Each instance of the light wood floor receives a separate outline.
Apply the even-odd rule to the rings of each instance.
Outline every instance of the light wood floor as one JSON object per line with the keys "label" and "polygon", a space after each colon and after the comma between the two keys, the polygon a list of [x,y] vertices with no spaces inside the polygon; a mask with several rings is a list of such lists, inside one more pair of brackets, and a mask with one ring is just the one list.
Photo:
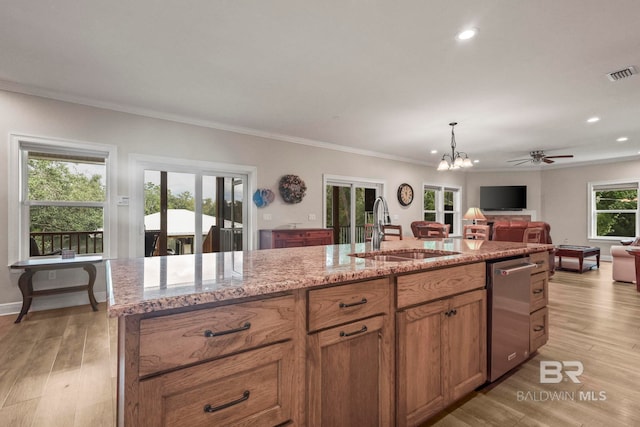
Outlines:
{"label": "light wood floor", "polygon": [[[600,269],[585,273],[556,272],[550,285],[550,340],[536,355],[508,377],[476,392],[428,425],[445,426],[640,426],[640,297],[634,285],[611,282],[611,264],[604,262]],[[105,307],[102,303],[99,312],[93,313],[89,306],[30,313],[21,324],[14,325],[15,316],[0,316],[0,426],[113,426],[115,418],[116,349],[116,320],[107,318]],[[563,361],[581,361],[585,371],[579,378],[582,383],[540,384],[538,363],[542,360]],[[606,400],[580,400],[580,390],[586,395],[605,393]]]}

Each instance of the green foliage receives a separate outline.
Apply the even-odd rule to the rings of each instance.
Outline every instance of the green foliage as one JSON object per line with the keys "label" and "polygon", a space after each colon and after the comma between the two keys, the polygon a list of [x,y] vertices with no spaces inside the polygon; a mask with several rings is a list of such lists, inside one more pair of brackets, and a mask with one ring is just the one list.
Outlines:
{"label": "green foliage", "polygon": [[597,236],[635,237],[636,232],[636,213],[626,212],[618,212],[626,210],[637,210],[637,190],[616,190],[612,191],[596,191],[596,209],[599,211],[612,211],[610,212],[601,212],[597,213]]}
{"label": "green foliage", "polygon": [[[30,200],[43,201],[104,201],[106,192],[100,174],[88,174],[69,169],[72,163],[53,160],[29,159],[28,196]],[[30,232],[92,231],[103,229],[103,208],[71,207],[43,206],[32,206],[30,210]]]}

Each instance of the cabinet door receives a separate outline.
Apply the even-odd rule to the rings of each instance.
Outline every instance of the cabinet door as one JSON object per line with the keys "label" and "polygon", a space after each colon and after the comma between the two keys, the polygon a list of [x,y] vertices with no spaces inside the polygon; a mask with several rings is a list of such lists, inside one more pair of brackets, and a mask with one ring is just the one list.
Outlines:
{"label": "cabinet door", "polygon": [[140,397],[138,422],[134,425],[143,427],[172,426],[271,426],[283,423],[291,419],[293,410],[294,366],[294,351],[292,342],[285,342],[238,354],[154,377],[140,382],[139,393]]}
{"label": "cabinet door", "polygon": [[443,323],[446,319],[445,314],[448,308],[448,300],[440,300],[403,311],[397,314],[398,347],[397,358],[398,375],[397,380],[398,395],[397,408],[397,426],[413,426],[418,425],[427,418],[443,409],[445,405],[445,386],[442,374],[443,353],[442,340]]}
{"label": "cabinet door", "polygon": [[386,323],[386,316],[377,316],[308,335],[308,383],[307,402],[309,426],[345,427],[360,426],[386,426],[393,425],[391,417],[393,401],[391,390],[393,367],[391,360],[391,344]]}
{"label": "cabinet door", "polygon": [[444,324],[443,339],[445,346],[443,369],[448,387],[446,402],[450,403],[464,396],[485,382],[487,377],[486,338],[486,290],[478,290],[459,295],[449,299],[449,307]]}

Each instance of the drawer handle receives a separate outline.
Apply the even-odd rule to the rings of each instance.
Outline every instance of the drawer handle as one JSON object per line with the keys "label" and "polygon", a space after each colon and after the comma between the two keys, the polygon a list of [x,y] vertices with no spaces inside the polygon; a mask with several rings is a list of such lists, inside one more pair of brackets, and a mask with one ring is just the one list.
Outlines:
{"label": "drawer handle", "polygon": [[366,304],[367,303],[367,299],[366,298],[362,298],[362,300],[358,302],[352,303],[347,304],[347,303],[340,302],[339,305],[340,308],[346,308],[355,306],[360,305]]}
{"label": "drawer handle", "polygon": [[209,404],[205,405],[204,408],[204,412],[208,413],[212,413],[233,406],[249,399],[250,394],[250,390],[245,390],[243,394],[239,399],[220,405],[216,407],[213,407]]}
{"label": "drawer handle", "polygon": [[343,331],[340,332],[340,336],[343,337],[349,337],[358,334],[366,332],[368,330],[366,326],[367,325],[363,325],[361,329],[353,332],[347,333]]}
{"label": "drawer handle", "polygon": [[244,325],[238,328],[224,331],[216,332],[209,330],[205,330],[204,332],[204,336],[207,337],[214,337],[235,333],[240,332],[246,330],[247,330],[251,327],[251,323],[247,321]]}
{"label": "drawer handle", "polygon": [[544,292],[544,289],[535,289],[534,291],[533,289],[533,294],[539,294]]}
{"label": "drawer handle", "polygon": [[536,326],[533,329],[534,332],[539,332],[544,330],[544,326],[540,325]]}
{"label": "drawer handle", "polygon": [[445,315],[445,316],[449,317],[453,316],[457,314],[457,310],[455,309],[453,309],[444,313]]}

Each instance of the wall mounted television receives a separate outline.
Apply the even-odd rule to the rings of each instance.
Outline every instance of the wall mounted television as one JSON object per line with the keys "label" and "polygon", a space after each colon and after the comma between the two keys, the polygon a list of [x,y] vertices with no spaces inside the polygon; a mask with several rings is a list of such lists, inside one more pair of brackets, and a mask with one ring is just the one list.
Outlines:
{"label": "wall mounted television", "polygon": [[480,208],[484,210],[522,210],[527,208],[527,187],[523,185],[517,186],[480,186]]}

